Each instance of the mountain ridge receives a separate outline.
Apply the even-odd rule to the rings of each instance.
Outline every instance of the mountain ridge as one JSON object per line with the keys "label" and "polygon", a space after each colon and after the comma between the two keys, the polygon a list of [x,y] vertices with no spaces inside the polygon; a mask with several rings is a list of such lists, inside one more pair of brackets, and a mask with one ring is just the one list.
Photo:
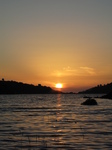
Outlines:
{"label": "mountain ridge", "polygon": [[40,84],[39,84],[36,86],[32,84],[22,83],[24,82],[10,81],[4,81],[4,79],[0,80],[0,94],[55,94],[62,93],[64,92],[53,90],[51,87],[43,86]]}
{"label": "mountain ridge", "polygon": [[112,92],[112,82],[107,84],[101,85],[101,84],[96,86],[83,91],[77,92],[80,94],[108,94],[111,90]]}

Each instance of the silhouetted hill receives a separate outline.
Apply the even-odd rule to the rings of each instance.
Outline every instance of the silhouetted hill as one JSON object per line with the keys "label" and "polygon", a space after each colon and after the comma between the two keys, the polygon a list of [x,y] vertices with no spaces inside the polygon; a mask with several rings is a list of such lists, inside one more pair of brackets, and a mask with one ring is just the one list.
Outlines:
{"label": "silhouetted hill", "polygon": [[109,94],[104,95],[101,97],[99,98],[111,99],[112,99],[112,91],[108,93]]}
{"label": "silhouetted hill", "polygon": [[61,93],[63,92],[56,91],[52,89],[51,88],[46,86],[42,86],[41,84],[38,84],[38,86],[35,86],[31,84],[22,83],[22,82],[11,81],[7,81],[1,80],[0,83],[0,94],[54,94]]}
{"label": "silhouetted hill", "polygon": [[112,82],[110,83],[105,85],[101,85],[101,84],[96,86],[96,87],[91,88],[84,91],[79,92],[79,94],[104,94],[102,93],[106,94],[109,93],[112,89]]}

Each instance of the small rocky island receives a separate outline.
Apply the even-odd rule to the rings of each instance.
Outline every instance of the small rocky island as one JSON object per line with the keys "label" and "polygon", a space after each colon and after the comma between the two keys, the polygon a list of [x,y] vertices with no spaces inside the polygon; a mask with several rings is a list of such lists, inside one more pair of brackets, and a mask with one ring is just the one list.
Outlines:
{"label": "small rocky island", "polygon": [[87,100],[80,104],[83,105],[98,105],[97,101],[95,99],[89,98]]}

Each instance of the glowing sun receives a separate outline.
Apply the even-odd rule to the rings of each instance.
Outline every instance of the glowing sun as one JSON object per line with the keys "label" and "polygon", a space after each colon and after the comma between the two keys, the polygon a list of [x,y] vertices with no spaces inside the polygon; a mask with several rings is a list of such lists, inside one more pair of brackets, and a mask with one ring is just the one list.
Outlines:
{"label": "glowing sun", "polygon": [[64,86],[60,83],[58,83],[55,85],[55,87],[60,89]]}

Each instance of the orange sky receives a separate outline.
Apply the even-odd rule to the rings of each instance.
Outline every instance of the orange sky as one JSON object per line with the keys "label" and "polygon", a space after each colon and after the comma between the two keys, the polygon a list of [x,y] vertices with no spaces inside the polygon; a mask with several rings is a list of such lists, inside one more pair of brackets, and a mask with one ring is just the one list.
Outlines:
{"label": "orange sky", "polygon": [[32,0],[16,1],[16,3],[12,0],[8,1],[0,1],[1,13],[1,24],[0,28],[1,32],[0,37],[1,41],[0,48],[0,77],[8,80],[12,80],[21,81],[27,83],[31,83],[36,85],[40,83],[40,84],[52,87],[54,88],[56,83],[59,82],[63,84],[63,91],[71,91],[76,92],[94,86],[98,84],[104,84],[112,82],[112,15],[112,1],[108,0],[104,1],[100,0],[88,1],[90,0],[80,1],[65,0],[57,1],[48,0],[36,1]]}

